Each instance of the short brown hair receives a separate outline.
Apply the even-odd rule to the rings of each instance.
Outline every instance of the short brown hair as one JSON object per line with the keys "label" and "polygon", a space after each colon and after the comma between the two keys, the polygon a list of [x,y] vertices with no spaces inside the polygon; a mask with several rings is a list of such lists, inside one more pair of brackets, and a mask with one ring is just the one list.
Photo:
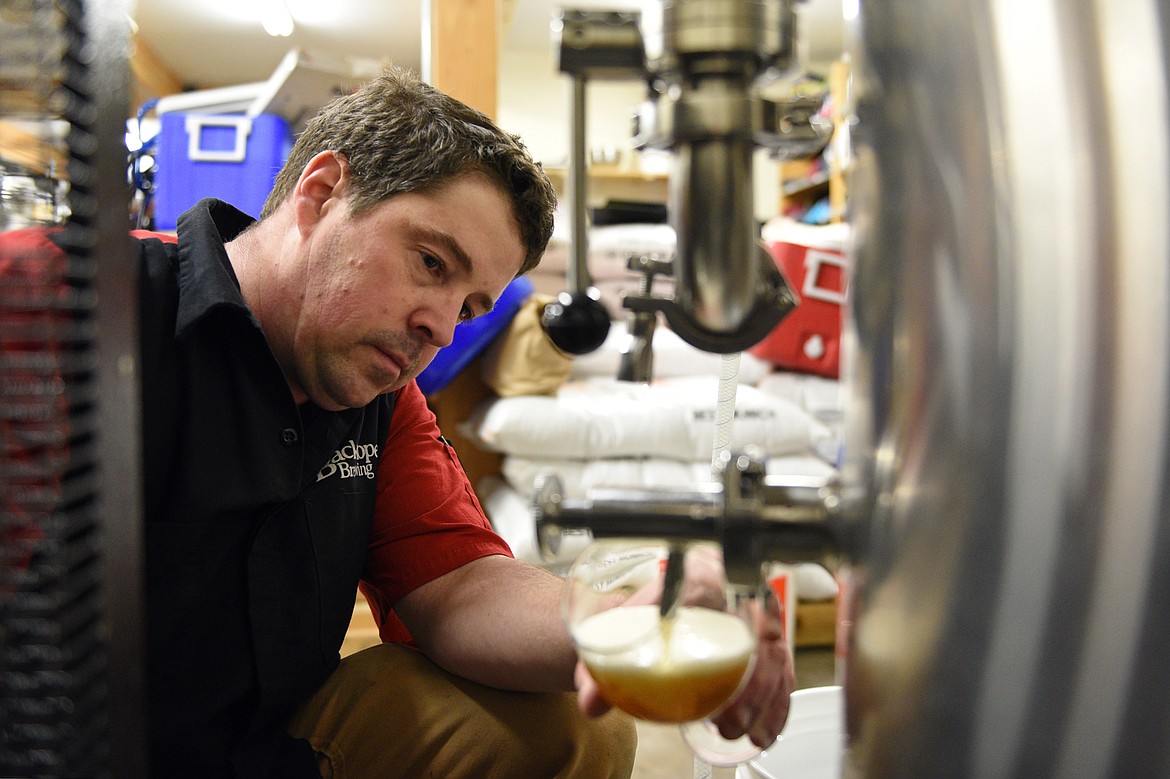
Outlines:
{"label": "short brown hair", "polygon": [[526,254],[518,276],[536,267],[552,234],[556,197],[549,179],[518,137],[505,132],[481,112],[431,87],[409,71],[390,67],[353,94],[334,99],[309,121],[297,140],[266,201],[261,216],[269,216],[289,194],[308,162],[322,151],[337,151],[346,158],[350,171],[351,215],[357,216],[396,194],[434,191],[462,175],[479,173],[509,196]]}

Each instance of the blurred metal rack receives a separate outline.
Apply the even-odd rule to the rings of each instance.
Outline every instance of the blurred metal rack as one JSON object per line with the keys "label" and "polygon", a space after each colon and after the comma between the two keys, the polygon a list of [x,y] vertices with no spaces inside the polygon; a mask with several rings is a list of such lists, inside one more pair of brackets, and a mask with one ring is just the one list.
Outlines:
{"label": "blurred metal rack", "polygon": [[0,217],[0,513],[0,775],[26,777],[133,777],[146,775],[141,648],[137,374],[134,288],[126,234],[129,193],[125,177],[126,9],[121,1],[6,0],[0,15]]}

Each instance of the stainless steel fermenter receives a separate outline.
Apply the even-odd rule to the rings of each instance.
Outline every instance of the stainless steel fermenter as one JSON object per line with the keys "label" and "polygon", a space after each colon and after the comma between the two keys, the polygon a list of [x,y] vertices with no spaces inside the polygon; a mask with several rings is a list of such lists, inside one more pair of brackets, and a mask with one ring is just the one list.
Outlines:
{"label": "stainless steel fermenter", "polygon": [[1170,139],[1167,86],[1170,9],[1160,0],[873,0],[850,10],[854,84],[850,205],[854,239],[846,376],[850,396],[843,487],[853,603],[845,678],[849,743],[845,775],[851,777],[1060,777],[1162,777],[1170,775],[1170,516],[1167,504],[1170,395]]}

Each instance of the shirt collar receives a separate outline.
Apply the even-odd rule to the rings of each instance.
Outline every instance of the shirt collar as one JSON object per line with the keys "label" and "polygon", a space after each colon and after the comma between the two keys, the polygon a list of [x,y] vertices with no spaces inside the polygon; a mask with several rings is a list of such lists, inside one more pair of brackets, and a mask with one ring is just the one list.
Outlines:
{"label": "shirt collar", "polygon": [[235,238],[254,222],[253,218],[222,201],[208,198],[200,201],[182,214],[177,221],[179,303],[176,321],[176,336],[180,336],[197,321],[212,310],[221,306],[238,308],[251,315],[240,291],[239,285],[224,245]]}

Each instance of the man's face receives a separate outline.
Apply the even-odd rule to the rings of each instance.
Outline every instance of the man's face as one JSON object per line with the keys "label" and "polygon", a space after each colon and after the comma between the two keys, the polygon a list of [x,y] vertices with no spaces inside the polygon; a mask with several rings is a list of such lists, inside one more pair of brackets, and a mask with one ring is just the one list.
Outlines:
{"label": "man's face", "polygon": [[349,218],[347,200],[334,201],[338,206],[325,212],[307,242],[303,300],[292,330],[290,383],[299,399],[305,396],[327,410],[363,406],[380,394],[402,388],[429,364],[439,349],[451,342],[456,324],[487,313],[519,269],[525,253],[507,198],[496,188],[479,177],[465,175],[433,194],[409,193],[393,197],[357,219]]}

